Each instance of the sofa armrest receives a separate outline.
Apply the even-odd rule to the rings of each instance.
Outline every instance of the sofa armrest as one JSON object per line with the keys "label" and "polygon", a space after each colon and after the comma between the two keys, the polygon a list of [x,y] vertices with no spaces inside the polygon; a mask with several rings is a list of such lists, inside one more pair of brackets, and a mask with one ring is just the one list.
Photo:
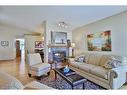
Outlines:
{"label": "sofa armrest", "polygon": [[110,77],[109,82],[110,80],[110,85],[111,89],[117,89],[121,87],[126,81],[127,79],[126,75],[127,71],[127,66],[119,66],[121,67],[111,69],[110,73]]}

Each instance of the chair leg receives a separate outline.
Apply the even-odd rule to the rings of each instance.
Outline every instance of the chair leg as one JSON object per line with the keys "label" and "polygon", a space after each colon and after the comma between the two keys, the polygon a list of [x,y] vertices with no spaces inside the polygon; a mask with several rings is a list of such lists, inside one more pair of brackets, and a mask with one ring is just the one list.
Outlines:
{"label": "chair leg", "polygon": [[28,73],[28,76],[31,77],[31,75],[32,74]]}

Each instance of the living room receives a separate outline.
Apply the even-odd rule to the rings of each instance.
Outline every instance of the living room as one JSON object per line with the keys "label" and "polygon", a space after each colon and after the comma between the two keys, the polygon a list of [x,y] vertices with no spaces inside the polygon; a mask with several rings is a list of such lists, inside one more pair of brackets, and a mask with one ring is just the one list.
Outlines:
{"label": "living room", "polygon": [[[6,72],[8,73],[5,79],[10,76],[12,80],[15,79],[14,83],[18,81],[18,88],[14,88],[11,83],[11,86],[3,85],[9,88],[4,89],[24,89],[25,86],[27,90],[28,89],[60,89],[65,90],[70,89],[91,90],[98,89],[96,90],[104,89],[127,89],[126,81],[127,76],[126,59],[127,54],[125,53],[127,47],[126,43],[127,35],[126,31],[127,17],[127,6],[38,6],[40,7],[32,6],[19,7],[17,6],[1,6],[1,31],[0,40],[1,44],[0,49],[0,67],[2,71],[1,80],[1,86],[3,81],[5,83],[2,79]],[[16,51],[15,42],[17,38],[24,38],[25,42],[25,51],[24,58],[20,57],[16,57]],[[72,80],[74,79],[73,75],[78,78],[75,82],[71,81],[63,73],[64,69],[72,73],[71,78]],[[106,64],[115,62],[112,64],[108,64],[111,68],[103,68],[106,66],[101,66],[101,62],[104,63],[104,59]],[[37,65],[38,67],[35,66],[38,61],[38,64],[41,58],[42,64],[46,64],[43,66]],[[77,10],[83,10],[78,12],[78,16],[73,16],[77,14],[74,12]],[[59,14],[55,19],[54,15],[59,13]],[[42,16],[38,19],[37,14]],[[32,22],[31,19],[34,19],[32,24],[29,24]],[[52,12],[46,12],[52,9]],[[0,89],[5,88],[2,85]],[[47,16],[49,20],[45,20]],[[35,16],[37,20],[34,21]],[[108,61],[112,58],[111,62]],[[43,15],[44,11],[46,15]],[[50,20],[54,18],[54,21]],[[78,70],[81,66],[81,70]],[[61,72],[61,67],[63,67]],[[97,68],[94,72],[93,70]],[[42,14],[39,12],[42,11]],[[65,15],[68,13],[68,16]],[[9,20],[6,18],[10,18]],[[78,68],[74,67],[78,66]],[[77,19],[74,21],[72,20]]]}

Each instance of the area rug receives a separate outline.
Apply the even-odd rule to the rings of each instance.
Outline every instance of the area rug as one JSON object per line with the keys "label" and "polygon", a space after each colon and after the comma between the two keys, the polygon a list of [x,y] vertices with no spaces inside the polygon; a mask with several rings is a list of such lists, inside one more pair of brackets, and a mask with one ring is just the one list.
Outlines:
{"label": "area rug", "polygon": [[[44,76],[39,80],[38,81],[48,86],[56,89],[65,90],[71,90],[71,85],[69,84],[63,79],[59,76],[57,76],[57,80],[52,79],[49,77],[44,77]],[[105,89],[103,88],[98,85],[91,82],[87,80],[85,83],[85,89],[88,90],[93,90],[91,89],[96,90],[101,90]],[[76,90],[82,90],[82,84],[80,84],[76,86],[73,88]]]}

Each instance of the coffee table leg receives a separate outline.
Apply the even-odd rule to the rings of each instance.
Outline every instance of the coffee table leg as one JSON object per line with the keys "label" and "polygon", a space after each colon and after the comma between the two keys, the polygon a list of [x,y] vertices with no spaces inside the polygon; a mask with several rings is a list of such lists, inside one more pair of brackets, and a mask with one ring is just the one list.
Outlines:
{"label": "coffee table leg", "polygon": [[74,89],[74,87],[75,86],[71,85],[72,89]]}
{"label": "coffee table leg", "polygon": [[85,89],[85,83],[83,83],[83,89]]}

